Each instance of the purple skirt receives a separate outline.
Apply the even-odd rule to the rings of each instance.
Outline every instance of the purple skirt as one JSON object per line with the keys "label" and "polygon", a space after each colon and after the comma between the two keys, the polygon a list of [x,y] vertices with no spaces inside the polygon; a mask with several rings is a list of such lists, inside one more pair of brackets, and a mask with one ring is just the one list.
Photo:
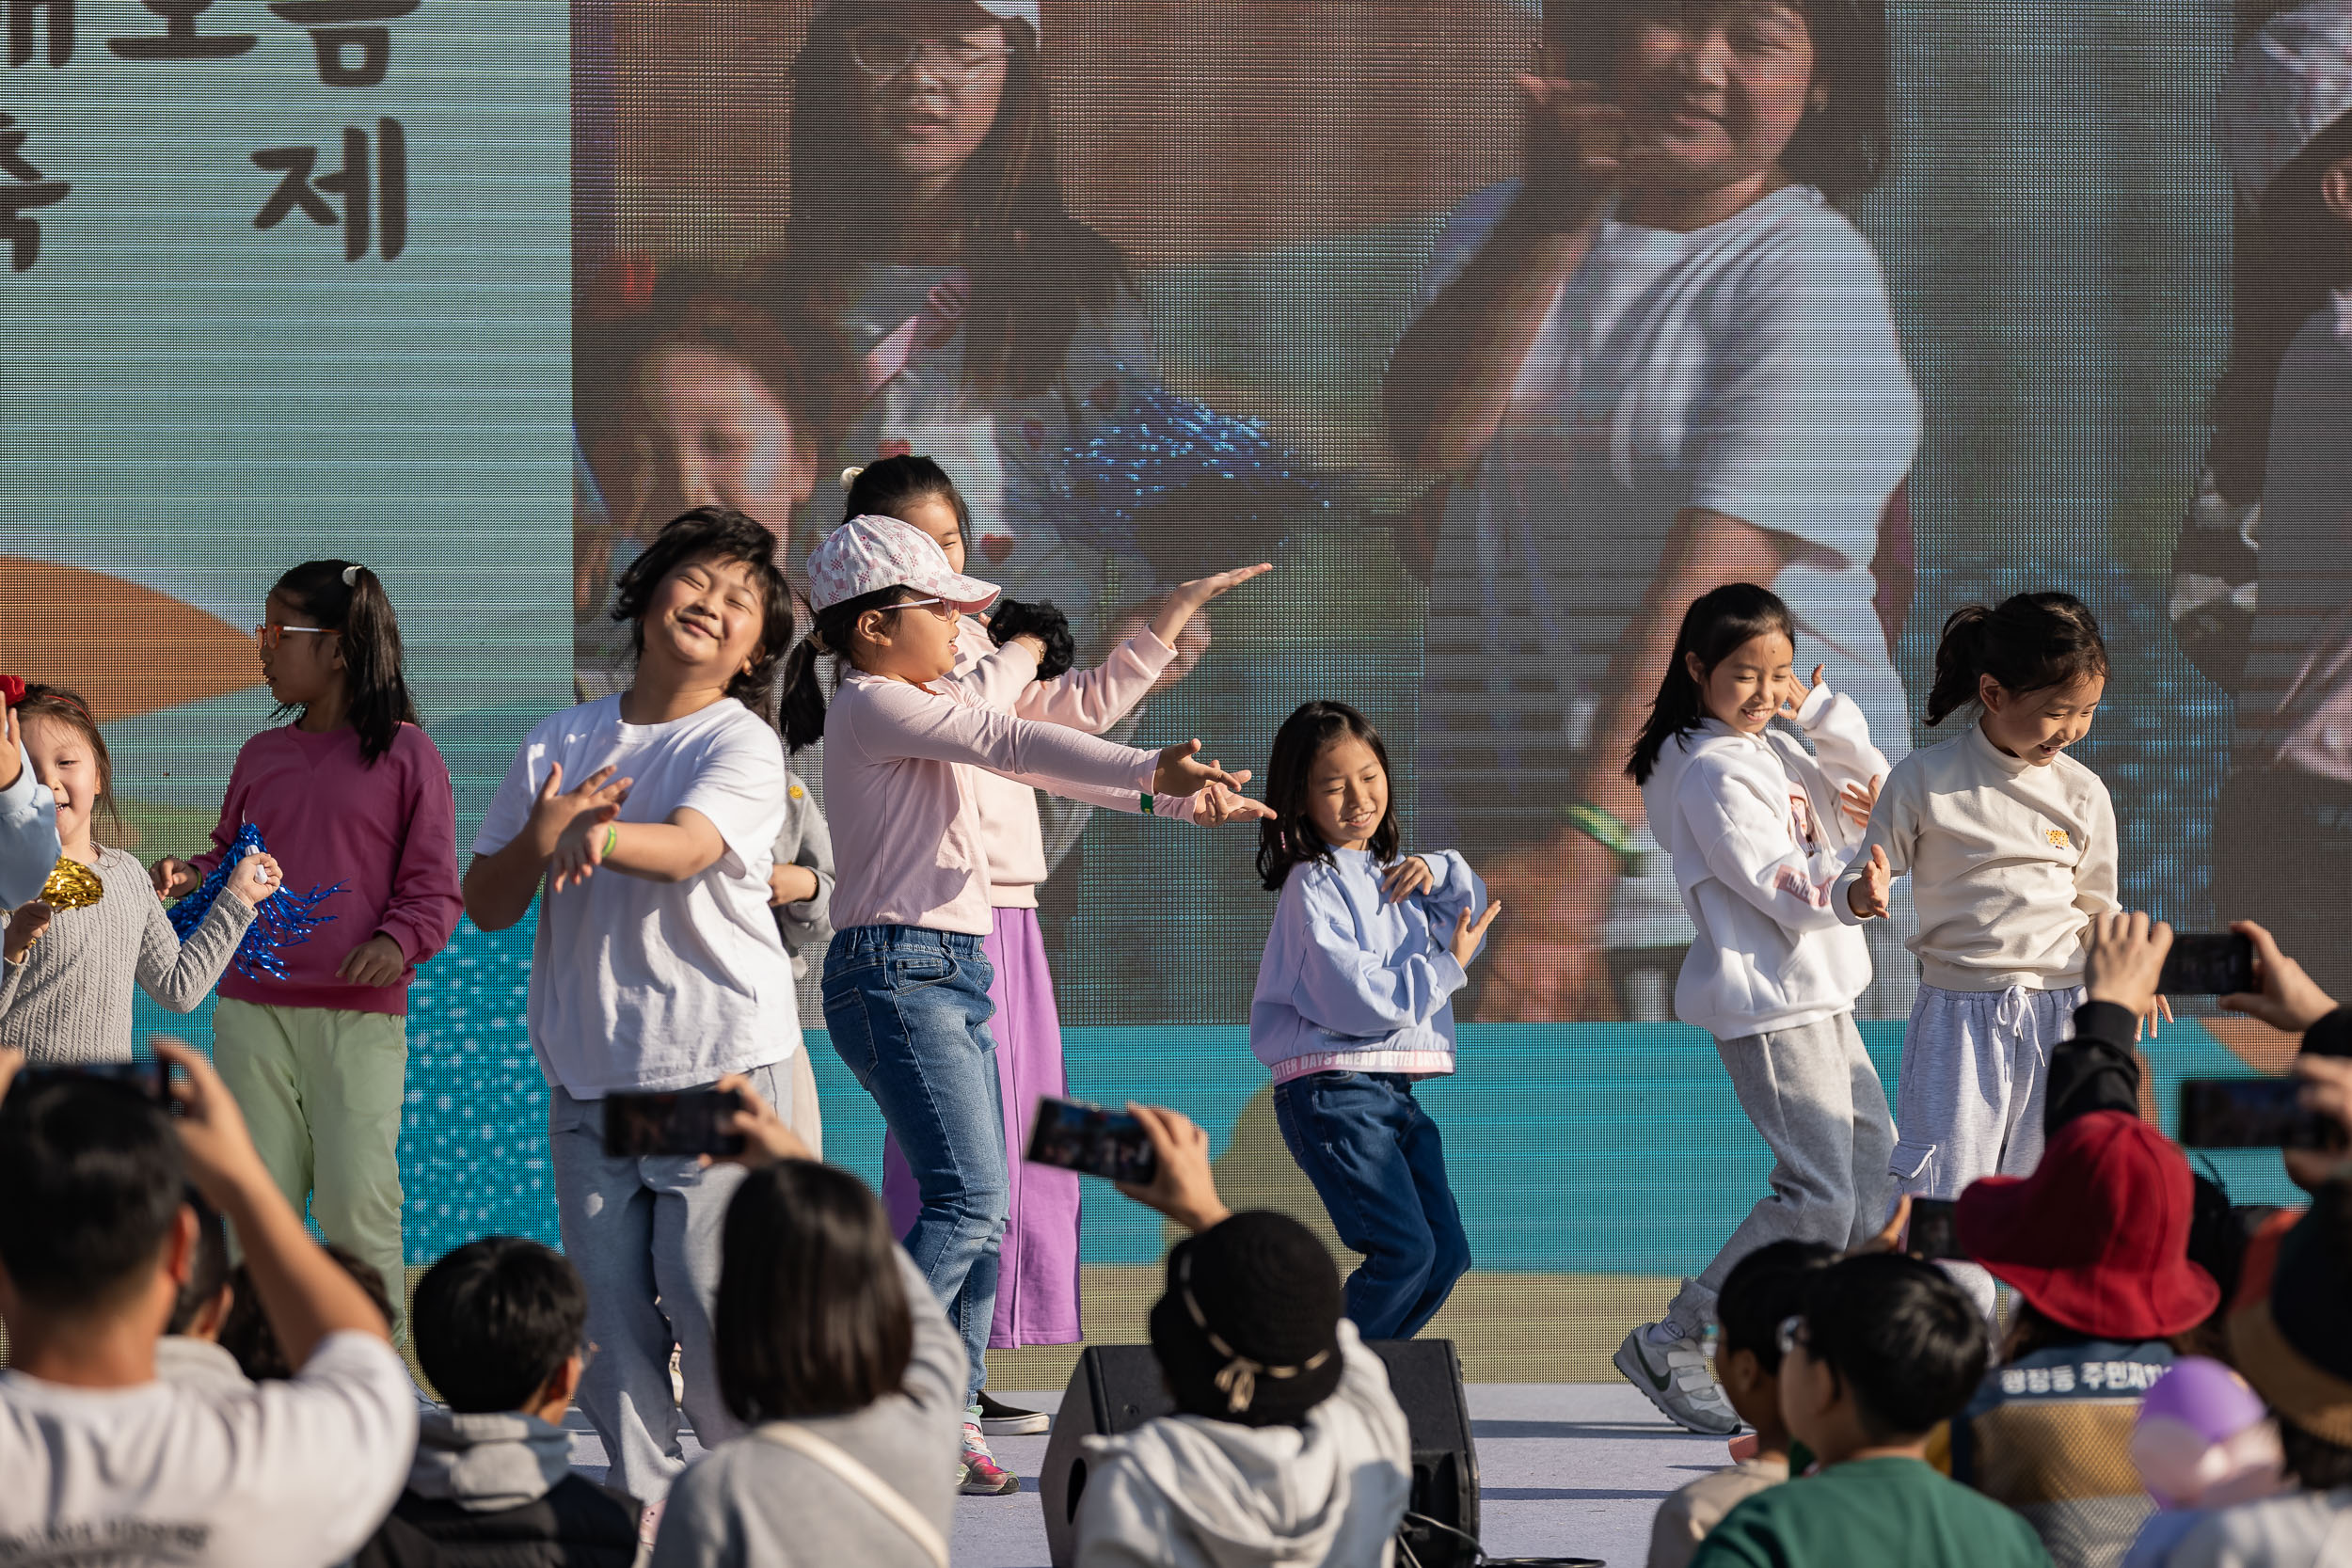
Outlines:
{"label": "purple skirt", "polygon": [[[1009,1216],[1000,1256],[999,1283],[989,1344],[995,1349],[1075,1343],[1083,1340],[1079,1307],[1080,1186],[1075,1173],[1030,1164],[1023,1159],[1039,1097],[1066,1095],[1066,1082],[1056,999],[1035,909],[993,909],[993,928],[982,945],[995,975],[988,992],[997,1010],[989,1026],[996,1048],[1008,1158]],[[921,1205],[916,1182],[896,1144],[885,1134],[883,1198],[893,1228],[902,1239],[912,1227]]]}

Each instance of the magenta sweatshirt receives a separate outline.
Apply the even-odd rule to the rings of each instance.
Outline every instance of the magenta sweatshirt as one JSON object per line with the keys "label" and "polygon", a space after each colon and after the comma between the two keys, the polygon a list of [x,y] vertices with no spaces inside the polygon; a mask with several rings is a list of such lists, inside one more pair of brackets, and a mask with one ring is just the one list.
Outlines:
{"label": "magenta sweatshirt", "polygon": [[[349,727],[313,735],[290,725],[258,733],[240,750],[210,849],[192,863],[208,876],[246,822],[255,823],[293,893],[342,884],[317,911],[334,917],[301,943],[280,949],[288,977],[251,979],[231,969],[218,985],[221,996],[256,1004],[405,1015],[407,988],[417,967],[446,945],[462,912],[452,784],[441,755],[421,728],[403,724],[391,748],[372,766],[363,764],[358,735]],[[409,966],[396,983],[381,989],[357,987],[336,974],[348,953],[381,932],[398,943]]]}

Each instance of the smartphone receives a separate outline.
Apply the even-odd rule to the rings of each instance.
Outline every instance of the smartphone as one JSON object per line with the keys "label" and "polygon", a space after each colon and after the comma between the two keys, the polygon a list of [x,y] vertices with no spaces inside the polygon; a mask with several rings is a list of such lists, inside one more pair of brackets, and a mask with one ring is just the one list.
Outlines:
{"label": "smartphone", "polygon": [[1966,1255],[1956,1241],[1955,1204],[1952,1200],[1914,1197],[1911,1206],[1906,1250],[1911,1256],[1924,1259],[1963,1259]]}
{"label": "smartphone", "polygon": [[2226,995],[2256,990],[2251,940],[2236,933],[2187,933],[2176,935],[2164,961],[2156,989],[2164,994]]}
{"label": "smartphone", "polygon": [[1142,1124],[1132,1115],[1113,1112],[1088,1102],[1041,1096],[1026,1153],[1029,1162],[1138,1185],[1150,1185],[1157,1174],[1156,1153]]}
{"label": "smartphone", "polygon": [[608,1095],[604,1100],[604,1149],[609,1157],[737,1155],[745,1148],[742,1134],[726,1130],[733,1114],[741,1109],[741,1097],[734,1090],[698,1089],[676,1092]]}
{"label": "smartphone", "polygon": [[2298,1078],[2184,1079],[2180,1087],[2178,1139],[2185,1147],[2303,1149],[2333,1149],[2343,1146],[2342,1129],[2325,1117],[2299,1104],[2302,1083]]}
{"label": "smartphone", "polygon": [[17,1076],[15,1085],[79,1079],[98,1079],[120,1084],[154,1103],[170,1110],[173,1101],[168,1083],[169,1063],[158,1058],[145,1061],[76,1065],[51,1065],[24,1068]]}

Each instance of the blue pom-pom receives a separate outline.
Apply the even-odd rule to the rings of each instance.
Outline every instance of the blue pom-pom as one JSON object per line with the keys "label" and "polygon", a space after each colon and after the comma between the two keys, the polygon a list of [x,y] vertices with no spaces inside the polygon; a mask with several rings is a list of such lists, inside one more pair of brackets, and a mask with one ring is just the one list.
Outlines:
{"label": "blue pom-pom", "polygon": [[[326,888],[313,887],[308,894],[297,895],[282,886],[256,908],[255,916],[233,958],[233,968],[246,978],[288,978],[281,949],[306,942],[313,931],[336,917],[317,912],[319,905],[343,888],[341,882]],[[212,874],[194,891],[172,907],[167,915],[180,937],[184,942],[205,919],[236,867],[246,857],[265,851],[259,827],[246,823]]]}

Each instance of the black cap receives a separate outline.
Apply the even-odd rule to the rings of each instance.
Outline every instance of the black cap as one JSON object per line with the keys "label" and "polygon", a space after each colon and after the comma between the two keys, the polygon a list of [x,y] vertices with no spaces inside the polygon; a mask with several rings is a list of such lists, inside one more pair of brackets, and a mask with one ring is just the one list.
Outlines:
{"label": "black cap", "polygon": [[1168,1287],[1150,1315],[1151,1338],[1156,1356],[1180,1411],[1250,1426],[1297,1424],[1337,1387],[1343,1370],[1337,1332],[1343,1307],[1338,1272],[1326,1249],[1303,1225],[1284,1214],[1261,1211],[1238,1213],[1172,1249],[1168,1259]]}

